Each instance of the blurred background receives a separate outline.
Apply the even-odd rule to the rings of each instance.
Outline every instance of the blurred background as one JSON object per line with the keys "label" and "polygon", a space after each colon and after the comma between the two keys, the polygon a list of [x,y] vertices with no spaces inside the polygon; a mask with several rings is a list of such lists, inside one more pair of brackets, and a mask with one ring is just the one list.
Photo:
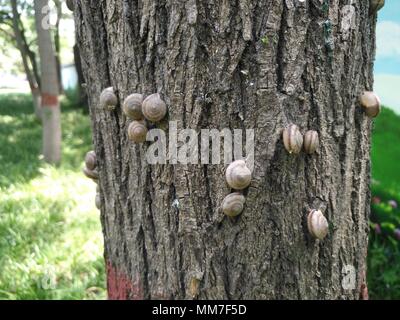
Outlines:
{"label": "blurred background", "polygon": [[[80,67],[79,52],[75,45],[75,34],[72,16],[64,1],[51,0],[50,22],[59,78],[62,113],[62,163],[57,166],[46,164],[41,155],[42,141],[42,126],[34,111],[34,100],[40,89],[40,78],[33,1],[0,0],[0,236],[0,299],[106,299],[102,236],[98,210],[95,206],[96,185],[81,173],[85,153],[92,149],[91,134],[85,91],[79,84],[83,83]],[[369,253],[368,258],[368,286],[371,299],[400,299],[400,171],[397,166],[400,157],[400,1],[387,0],[384,8],[380,11],[377,29],[377,53],[375,67],[375,89],[385,106],[381,115],[375,120],[372,153],[373,174]]]}

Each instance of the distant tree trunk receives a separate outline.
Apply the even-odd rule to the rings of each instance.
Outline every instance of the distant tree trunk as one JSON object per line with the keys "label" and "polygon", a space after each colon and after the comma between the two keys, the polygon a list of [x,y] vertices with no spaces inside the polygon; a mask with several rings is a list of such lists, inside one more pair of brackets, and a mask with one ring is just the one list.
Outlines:
{"label": "distant tree trunk", "polygon": [[[76,2],[74,14],[84,73],[87,84],[95,149],[99,162],[101,209],[108,277],[108,291],[110,299],[252,299],[357,299],[366,297],[365,277],[370,207],[370,148],[372,122],[363,112],[357,100],[361,92],[372,89],[376,17],[369,15],[369,1],[354,1],[349,6],[343,1],[299,0],[254,1],[200,0],[175,1],[171,0],[113,1],[86,0]],[[233,220],[223,216],[219,208],[223,199],[230,191],[225,182],[223,165],[148,165],[144,157],[150,143],[135,145],[127,140],[128,121],[120,107],[111,112],[99,106],[100,91],[112,85],[120,100],[137,91],[146,95],[159,91],[169,106],[168,118],[158,127],[167,128],[168,121],[177,120],[179,128],[230,128],[255,129],[255,166],[251,186],[245,191],[246,203],[243,214]],[[316,155],[290,155],[283,147],[282,131],[290,123],[297,123],[303,133],[309,129],[318,130],[322,142]],[[323,241],[312,239],[307,230],[306,216],[311,209],[321,209],[329,222],[331,230]]]}
{"label": "distant tree trunk", "polygon": [[55,26],[54,40],[55,50],[55,55],[57,70],[58,81],[59,87],[59,93],[61,94],[64,92],[62,80],[62,72],[61,53],[60,32],[59,28],[61,19],[62,17],[62,2],[60,1],[54,1],[57,11],[57,18]]}
{"label": "distant tree trunk", "polygon": [[39,81],[33,69],[35,65],[29,66],[30,50],[26,43],[25,38],[23,31],[21,27],[21,23],[16,0],[11,0],[12,14],[12,21],[13,31],[18,49],[21,55],[22,62],[23,66],[30,88],[33,100],[35,116],[39,119],[41,119],[40,100],[40,94]]}
{"label": "distant tree trunk", "polygon": [[61,158],[61,129],[60,106],[58,97],[59,93],[59,88],[57,70],[55,56],[51,34],[49,29],[47,13],[44,9],[48,4],[48,0],[34,0],[36,28],[38,37],[38,43],[40,60],[41,78],[41,100],[43,131],[43,152],[45,161],[51,163],[56,164],[60,162]]}
{"label": "distant tree trunk", "polygon": [[77,44],[75,44],[73,48],[74,54],[74,59],[76,71],[77,72],[78,84],[77,86],[79,99],[79,105],[87,111],[88,101],[87,93],[86,92],[86,86],[85,79],[84,79],[82,67],[80,54],[79,52],[79,48]]}

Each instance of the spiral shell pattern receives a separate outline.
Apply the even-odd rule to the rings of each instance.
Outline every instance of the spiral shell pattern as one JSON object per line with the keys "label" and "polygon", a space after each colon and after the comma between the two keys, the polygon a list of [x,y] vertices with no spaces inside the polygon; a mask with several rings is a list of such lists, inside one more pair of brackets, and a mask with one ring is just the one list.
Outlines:
{"label": "spiral shell pattern", "polygon": [[85,162],[86,168],[88,168],[90,170],[94,170],[97,166],[97,160],[96,155],[94,151],[90,151],[86,154],[85,158]]}
{"label": "spiral shell pattern", "polygon": [[143,100],[143,96],[140,94],[135,93],[130,95],[124,100],[123,106],[123,110],[126,116],[134,120],[141,120],[143,119],[142,106]]}
{"label": "spiral shell pattern", "polygon": [[83,170],[83,172],[85,175],[87,177],[93,180],[97,181],[99,179],[99,175],[97,169],[91,170],[85,167]]}
{"label": "spiral shell pattern", "polygon": [[101,107],[106,108],[109,110],[113,110],[115,109],[117,104],[118,104],[118,100],[114,92],[113,87],[110,87],[103,90],[100,96],[100,101]]}
{"label": "spiral shell pattern", "polygon": [[148,120],[152,122],[158,122],[162,120],[165,116],[167,112],[167,107],[164,101],[163,101],[158,93],[156,93],[147,97],[143,102],[142,106],[142,110],[144,117]]}
{"label": "spiral shell pattern", "polygon": [[243,160],[236,160],[230,164],[226,170],[226,180],[229,186],[234,189],[239,190],[245,189],[249,186],[251,182],[252,176],[251,170],[247,167],[246,162]]}
{"label": "spiral shell pattern", "polygon": [[231,193],[224,198],[222,205],[222,209],[225,215],[229,216],[230,217],[235,217],[239,215],[243,211],[245,202],[245,198],[242,194],[238,193]]}
{"label": "spiral shell pattern", "polygon": [[309,214],[307,218],[307,223],[308,229],[311,235],[315,238],[322,240],[327,236],[329,228],[328,222],[327,220],[320,210],[312,210]]}
{"label": "spiral shell pattern", "polygon": [[128,129],[128,136],[130,140],[136,143],[142,143],[146,141],[146,138],[148,130],[143,121],[132,121],[129,126]]}

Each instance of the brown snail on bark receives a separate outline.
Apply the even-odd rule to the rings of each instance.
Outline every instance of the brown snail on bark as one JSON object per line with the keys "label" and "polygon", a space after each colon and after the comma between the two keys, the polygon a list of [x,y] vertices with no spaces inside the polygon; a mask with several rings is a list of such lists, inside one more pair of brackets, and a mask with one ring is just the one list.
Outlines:
{"label": "brown snail on bark", "polygon": [[98,192],[95,197],[95,202],[96,208],[100,210],[101,204],[101,200],[100,195]]}
{"label": "brown snail on bark", "polygon": [[294,153],[295,154],[299,154],[301,151],[303,144],[303,137],[297,125],[292,124],[290,125],[284,129],[283,134],[283,139],[284,145],[286,149],[290,154]]}
{"label": "brown snail on bark", "polygon": [[123,110],[126,116],[134,120],[142,120],[144,116],[143,115],[142,110],[143,96],[140,94],[135,93],[130,95],[124,100],[123,106]]}
{"label": "brown snail on bark", "polygon": [[312,154],[318,149],[319,145],[319,137],[318,132],[313,130],[308,130],[304,136],[304,148],[307,154]]}
{"label": "brown snail on bark", "polygon": [[370,0],[370,7],[369,11],[370,15],[372,15],[376,13],[381,9],[382,9],[385,4],[385,0]]}
{"label": "brown snail on bark", "polygon": [[365,113],[366,113],[368,117],[373,118],[378,116],[381,110],[381,104],[380,99],[374,92],[368,91],[366,91],[360,96],[359,101],[360,99],[360,104],[364,107]]}
{"label": "brown snail on bark", "polygon": [[245,189],[249,186],[251,182],[252,176],[251,170],[247,167],[245,160],[236,160],[230,164],[226,170],[225,177],[226,175],[226,180],[229,186],[234,189],[239,190]]}
{"label": "brown snail on bark", "polygon": [[145,118],[150,121],[153,122],[158,122],[164,118],[167,112],[167,107],[164,101],[161,99],[160,94],[156,93],[149,96],[143,101],[142,108],[142,112]]}
{"label": "brown snail on bark", "polygon": [[245,202],[245,197],[240,193],[231,193],[224,198],[222,205],[222,209],[225,215],[229,216],[230,217],[235,217],[239,215],[243,211]]}
{"label": "brown snail on bark", "polygon": [[104,89],[101,94],[100,97],[100,104],[102,108],[105,108],[111,111],[115,109],[118,103],[118,100],[116,95],[115,95],[113,87],[109,87],[105,89]]}
{"label": "brown snail on bark", "polygon": [[307,223],[308,229],[311,235],[315,238],[322,240],[325,238],[328,233],[329,227],[327,219],[325,217],[320,210],[311,210],[311,211],[308,215],[307,219]]}
{"label": "brown snail on bark", "polygon": [[83,170],[83,172],[85,175],[87,177],[95,181],[96,183],[99,178],[99,175],[97,169],[91,170],[86,167]]}
{"label": "brown snail on bark", "polygon": [[88,168],[90,170],[94,170],[97,166],[97,160],[96,155],[94,151],[90,151],[86,154],[85,158],[85,162],[86,168]]}
{"label": "brown snail on bark", "polygon": [[131,122],[128,128],[128,139],[136,143],[142,143],[146,141],[146,138],[148,130],[144,122],[145,121],[136,121],[136,120]]}

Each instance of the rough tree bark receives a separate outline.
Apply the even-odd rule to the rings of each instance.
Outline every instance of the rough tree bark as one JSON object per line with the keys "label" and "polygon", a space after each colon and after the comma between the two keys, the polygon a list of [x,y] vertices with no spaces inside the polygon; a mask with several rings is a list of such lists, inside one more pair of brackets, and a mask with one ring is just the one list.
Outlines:
{"label": "rough tree bark", "polygon": [[57,69],[52,37],[49,29],[48,16],[48,10],[44,7],[48,6],[48,0],[34,0],[35,16],[35,22],[38,38],[38,43],[40,60],[41,80],[41,112],[43,128],[43,154],[46,162],[56,164],[60,162],[61,158],[61,123],[60,106],[58,97],[59,93],[59,89]]}
{"label": "rough tree bark", "polygon": [[[372,123],[362,111],[357,99],[363,90],[372,90],[376,16],[369,16],[369,1],[357,0],[352,2],[320,0],[235,1],[221,0],[153,0],[139,1],[88,0],[76,2],[74,14],[89,99],[95,149],[100,165],[101,214],[105,243],[109,299],[199,298],[238,299],[357,299],[365,296],[365,283],[370,193],[370,138]],[[255,168],[252,182],[246,193],[246,206],[242,215],[233,221],[225,217],[218,209],[224,197],[230,192],[224,180],[224,165],[148,165],[144,159],[148,144],[134,145],[127,140],[127,120],[119,107],[112,113],[99,107],[99,92],[110,85],[114,87],[121,102],[129,93],[140,92],[147,95],[158,91],[168,103],[169,115],[159,127],[166,128],[169,120],[177,120],[180,128],[240,128],[255,129]],[[292,121],[304,132],[312,128],[320,133],[321,145],[316,155],[289,155],[282,146],[282,129]],[[330,224],[329,236],[322,241],[312,239],[307,232],[306,217],[311,208],[322,209]],[[348,275],[348,265],[355,269],[355,287],[342,285]],[[179,208],[172,204],[178,198]]]}

